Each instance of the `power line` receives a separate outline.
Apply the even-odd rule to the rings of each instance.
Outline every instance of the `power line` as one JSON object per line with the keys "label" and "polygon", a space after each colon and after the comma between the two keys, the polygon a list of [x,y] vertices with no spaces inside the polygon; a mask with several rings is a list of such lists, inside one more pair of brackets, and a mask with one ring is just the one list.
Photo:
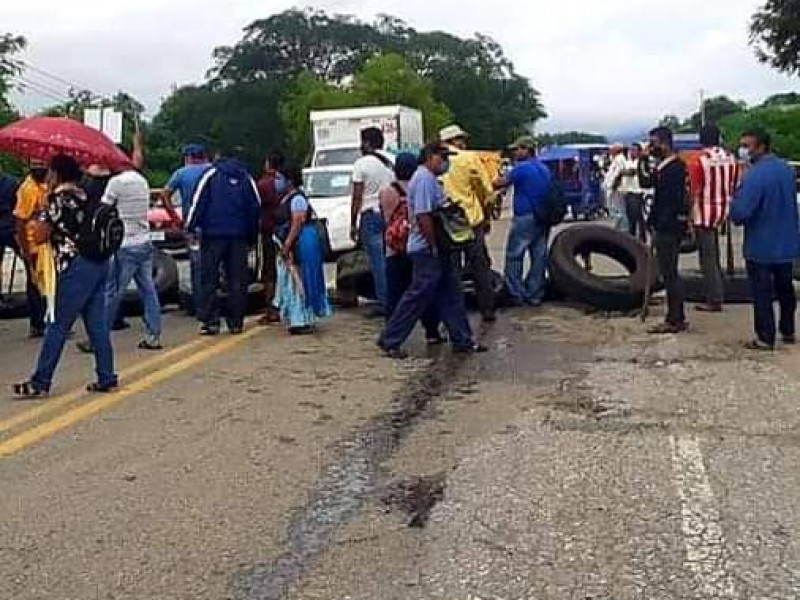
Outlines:
{"label": "power line", "polygon": [[45,70],[35,66],[21,59],[11,59],[19,68],[26,69],[59,83],[67,86],[71,89],[88,92],[93,98],[100,100],[104,99],[104,96],[96,93],[87,87],[76,83],[53,74]]}
{"label": "power line", "polygon": [[51,93],[60,96],[70,97],[69,89],[65,92],[62,88],[57,88],[50,84],[46,82],[35,79],[26,74],[18,77],[19,80],[34,85]]}
{"label": "power line", "polygon": [[53,100],[59,103],[65,103],[70,101],[70,99],[60,95],[58,95],[38,85],[34,82],[32,82],[20,77],[18,78],[20,83],[19,88],[22,92],[31,91],[43,96],[51,100]]}

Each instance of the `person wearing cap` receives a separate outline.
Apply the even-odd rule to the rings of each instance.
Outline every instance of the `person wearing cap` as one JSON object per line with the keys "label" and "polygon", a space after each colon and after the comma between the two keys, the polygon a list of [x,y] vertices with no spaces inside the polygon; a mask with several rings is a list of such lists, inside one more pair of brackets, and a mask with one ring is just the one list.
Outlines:
{"label": "person wearing cap", "polygon": [[459,125],[451,125],[441,130],[438,137],[451,153],[448,171],[442,178],[445,194],[451,201],[461,206],[475,233],[475,240],[464,249],[464,256],[467,267],[474,277],[478,303],[484,322],[492,322],[496,321],[494,292],[492,282],[491,263],[485,239],[490,227],[490,217],[488,213],[487,201],[492,197],[493,183],[479,157],[467,150],[468,135]]}
{"label": "person wearing cap", "polygon": [[30,324],[29,337],[34,339],[44,337],[45,325],[44,319],[46,308],[44,300],[35,283],[35,279],[33,275],[36,258],[36,247],[28,243],[31,223],[48,208],[48,186],[46,182],[48,168],[45,163],[38,161],[31,161],[28,175],[24,178],[17,191],[14,212],[17,246],[24,261],[27,278],[26,290],[29,312],[29,320]]}
{"label": "person wearing cap", "polygon": [[[199,144],[187,144],[182,150],[184,165],[173,173],[163,191],[163,199],[165,208],[174,214],[174,205],[172,201],[175,195],[178,194],[181,208],[181,219],[186,220],[190,211],[192,199],[197,186],[203,175],[211,166],[204,147]],[[199,305],[200,286],[200,260],[199,245],[190,240],[189,249],[192,295],[195,311]]]}
{"label": "person wearing cap", "polygon": [[476,343],[467,315],[464,297],[458,273],[454,266],[452,257],[438,241],[434,213],[445,204],[444,192],[437,179],[448,171],[449,150],[438,142],[424,146],[419,158],[420,165],[408,185],[408,207],[410,230],[406,251],[412,263],[412,280],[402,297],[380,336],[378,344],[387,357],[401,359],[407,356],[402,347],[422,316],[433,306],[438,310],[440,318],[447,328],[450,340],[455,352],[465,354],[487,352],[486,348]]}
{"label": "person wearing cap", "polygon": [[[545,292],[545,277],[547,266],[547,248],[549,232],[549,226],[539,221],[535,214],[536,208],[546,197],[552,178],[550,171],[536,156],[536,142],[531,136],[524,136],[517,139],[511,147],[515,155],[517,165],[495,186],[501,189],[513,186],[513,216],[506,247],[505,275],[512,304],[519,306],[538,306],[542,304]],[[530,260],[530,270],[523,280],[524,261],[527,254]]]}

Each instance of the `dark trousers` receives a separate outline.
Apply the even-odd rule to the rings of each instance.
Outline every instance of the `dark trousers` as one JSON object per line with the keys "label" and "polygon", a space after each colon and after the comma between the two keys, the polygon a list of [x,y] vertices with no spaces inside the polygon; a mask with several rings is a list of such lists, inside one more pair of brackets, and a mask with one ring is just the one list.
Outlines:
{"label": "dark trousers", "polygon": [[646,226],[644,212],[644,195],[639,193],[628,193],[625,197],[625,206],[630,236],[638,237],[642,241],[646,241]]}
{"label": "dark trousers", "polygon": [[719,247],[719,235],[717,230],[713,228],[698,227],[695,231],[699,254],[700,264],[706,287],[708,305],[721,305],[724,301],[724,286]]}
{"label": "dark trousers", "polygon": [[[0,260],[3,256],[6,248],[10,248],[24,264],[27,279],[26,291],[29,313],[30,329],[44,332],[45,326],[44,320],[45,310],[45,302],[38,289],[33,283],[32,270],[32,266],[28,261],[23,258],[18,245],[12,234],[0,236]],[[0,289],[0,296],[4,290]]]}
{"label": "dark trousers", "polygon": [[[411,284],[413,276],[413,264],[407,255],[394,255],[386,258],[387,298],[387,320],[391,317],[404,294]],[[431,304],[422,315],[420,320],[425,330],[427,339],[437,338],[439,334],[439,317],[437,308],[435,304]]]}
{"label": "dark trousers", "polygon": [[684,285],[679,273],[679,266],[681,235],[677,233],[656,232],[654,238],[654,245],[660,271],[665,284],[667,296],[668,312],[666,320],[670,325],[681,326],[685,323],[684,299],[685,295]]}
{"label": "dark trousers", "polygon": [[780,309],[779,329],[782,336],[791,337],[795,335],[795,317],[797,302],[793,282],[792,263],[764,264],[747,261],[747,270],[753,296],[754,324],[755,332],[759,340],[774,347],[776,340],[776,328],[773,301],[777,297]]}
{"label": "dark trousers", "polygon": [[459,348],[469,348],[473,343],[473,335],[467,316],[461,284],[450,255],[434,256],[426,252],[409,254],[413,267],[411,283],[395,309],[382,334],[379,343],[385,349],[396,349],[402,346],[410,335],[419,319],[431,306],[435,306],[448,331],[452,346]]}
{"label": "dark trousers", "polygon": [[201,242],[200,254],[201,270],[201,295],[198,316],[201,322],[208,326],[219,327],[219,310],[217,295],[221,269],[224,274],[227,286],[227,295],[226,318],[229,327],[239,327],[243,325],[246,307],[248,280],[248,243],[242,238],[208,238],[204,237]]}
{"label": "dark trousers", "polygon": [[492,280],[491,261],[486,243],[485,232],[481,227],[475,229],[475,240],[465,248],[462,255],[455,255],[457,271],[460,278],[462,271],[462,258],[465,267],[472,275],[475,284],[478,306],[483,316],[490,316],[494,314],[495,308],[495,301]]}
{"label": "dark trousers", "polygon": [[262,233],[261,243],[262,249],[262,271],[261,276],[266,298],[268,312],[275,311],[273,304],[276,292],[277,272],[277,246],[271,233]]}

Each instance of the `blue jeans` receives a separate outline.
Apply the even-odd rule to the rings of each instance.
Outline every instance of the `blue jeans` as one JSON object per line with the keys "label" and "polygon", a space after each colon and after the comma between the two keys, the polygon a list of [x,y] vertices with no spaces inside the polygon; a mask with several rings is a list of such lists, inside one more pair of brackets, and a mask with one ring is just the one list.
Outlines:
{"label": "blue jeans", "polygon": [[[545,277],[547,266],[547,258],[549,227],[540,223],[533,214],[513,218],[508,237],[506,250],[505,273],[509,294],[515,303],[539,304],[543,301],[545,293]],[[524,260],[527,253],[530,258],[530,268],[523,281]]]}
{"label": "blue jeans", "polygon": [[120,248],[111,264],[111,274],[107,288],[107,303],[109,326],[111,326],[119,312],[121,301],[130,283],[134,281],[138,292],[143,304],[143,316],[147,343],[156,344],[160,341],[161,331],[161,308],[157,292],[152,278],[153,264],[153,246],[149,242],[144,244]]}
{"label": "blue jeans", "polygon": [[433,256],[425,251],[409,255],[413,265],[412,280],[389,320],[378,344],[385,349],[398,349],[407,339],[422,316],[432,307],[438,309],[440,318],[447,328],[452,345],[457,348],[468,348],[474,344],[473,334],[467,315],[460,280],[449,255]]}
{"label": "blue jeans", "polygon": [[374,281],[377,300],[381,307],[385,309],[387,304],[387,288],[384,243],[385,222],[379,212],[373,211],[366,211],[361,214],[359,229],[359,239],[367,254]]}
{"label": "blue jeans", "polygon": [[[386,258],[387,292],[387,320],[390,319],[404,294],[411,284],[413,276],[413,264],[407,255],[393,255]],[[437,307],[431,303],[421,317],[421,322],[425,330],[427,339],[436,339],[439,335],[439,317]]]}
{"label": "blue jeans", "polygon": [[795,337],[795,317],[797,306],[797,301],[793,282],[792,263],[766,264],[747,261],[747,270],[752,291],[754,315],[754,329],[759,340],[769,345],[774,346],[776,342],[776,327],[774,309],[774,298],[778,300],[780,310],[779,329],[782,336],[787,337]]}
{"label": "blue jeans", "polygon": [[97,381],[103,387],[116,385],[117,377],[114,371],[112,346],[110,340],[108,313],[106,309],[106,289],[109,270],[109,262],[97,263],[77,256],[66,270],[59,275],[57,282],[55,314],[55,321],[47,326],[35,373],[31,376],[31,382],[36,389],[44,391],[50,390],[54,373],[60,359],[68,334],[71,330],[78,316],[82,316],[95,357]]}

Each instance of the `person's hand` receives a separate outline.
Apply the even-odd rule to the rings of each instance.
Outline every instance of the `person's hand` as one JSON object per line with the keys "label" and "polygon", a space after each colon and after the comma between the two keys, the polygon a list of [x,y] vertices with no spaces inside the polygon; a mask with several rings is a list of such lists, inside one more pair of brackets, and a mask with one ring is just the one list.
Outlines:
{"label": "person's hand", "polygon": [[292,257],[292,249],[285,245],[281,247],[280,253],[285,263],[290,264],[293,262]]}
{"label": "person's hand", "polygon": [[359,234],[358,227],[354,225],[352,225],[350,231],[350,238],[354,243],[358,243],[359,239]]}

